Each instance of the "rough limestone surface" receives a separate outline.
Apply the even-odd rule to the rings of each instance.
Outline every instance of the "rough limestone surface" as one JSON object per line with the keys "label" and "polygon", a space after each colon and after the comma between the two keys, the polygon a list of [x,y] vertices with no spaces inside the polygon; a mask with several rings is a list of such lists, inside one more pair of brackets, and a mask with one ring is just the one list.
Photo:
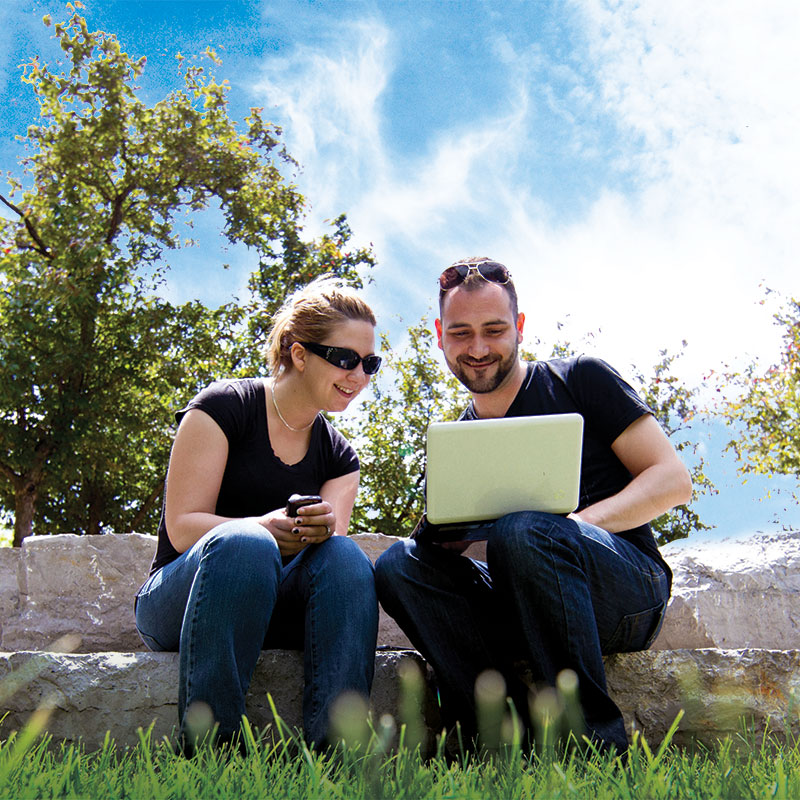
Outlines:
{"label": "rough limestone surface", "polygon": [[[135,534],[84,536],[69,534],[25,538],[20,549],[0,548],[0,647],[6,651],[47,649],[64,634],[76,634],[81,637],[78,652],[114,651],[146,651],[135,627],[133,602],[136,592],[147,576],[156,546],[155,536]],[[394,621],[381,608],[378,645],[399,648],[411,648],[410,643]],[[373,561],[398,538],[379,534],[357,534],[352,537]]]}
{"label": "rough limestone surface", "polygon": [[771,534],[757,533],[742,539],[726,539],[686,546],[674,542],[661,550],[674,572],[673,592],[662,629],[652,648],[666,650],[682,648],[767,648],[784,650],[800,648],[800,531]]}
{"label": "rough limestone surface", "polygon": [[[395,621],[379,606],[379,626],[377,643],[379,647],[388,647],[404,649],[413,649],[411,643]],[[395,542],[400,541],[400,537],[390,536],[380,533],[367,533],[365,534],[354,534],[350,537],[355,540],[374,564],[378,557]]]}
{"label": "rough limestone surface", "polygon": [[[723,736],[740,734],[746,724],[756,738],[768,729],[780,737],[789,729],[796,738],[800,733],[798,715],[792,711],[789,698],[800,691],[800,651],[734,650],[709,649],[692,651],[653,651],[612,656],[606,660],[610,691],[622,710],[629,730],[640,729],[650,743],[659,743],[680,711],[684,712],[673,741],[681,745],[696,741],[711,744]],[[0,731],[2,737],[23,725],[37,706],[53,708],[47,727],[56,740],[83,741],[89,751],[101,745],[107,729],[121,747],[137,743],[137,729],[153,725],[153,737],[172,735],[177,719],[178,655],[170,653],[96,653],[90,654],[16,653],[0,655],[0,681],[10,695],[3,704],[9,713]],[[302,725],[302,654],[292,651],[265,651],[257,666],[248,696],[247,711],[249,719],[261,729],[273,720],[266,697],[269,692],[281,717],[291,730]],[[412,651],[387,651],[376,654],[376,676],[370,700],[374,718],[397,713],[399,685],[398,672],[403,662],[412,661],[423,667],[419,654]],[[430,730],[440,729],[429,687],[425,697],[425,717]]]}
{"label": "rough limestone surface", "polygon": [[0,640],[5,620],[14,615],[18,612],[20,601],[18,570],[21,552],[19,548],[2,547],[0,551]]}
{"label": "rough limestone surface", "polygon": [[2,632],[2,649],[8,651],[47,649],[62,636],[76,634],[80,637],[78,652],[143,650],[134,622],[133,601],[137,589],[146,577],[155,544],[154,537],[136,534],[91,536],[61,535],[29,537],[24,540],[20,555],[19,607],[5,619]]}
{"label": "rough limestone surface", "polygon": [[[47,729],[55,740],[82,741],[88,751],[100,747],[108,730],[119,746],[135,745],[138,740],[137,727],[145,730],[152,724],[154,738],[174,735],[177,717],[178,658],[176,653],[101,653],[81,654],[19,652],[0,654],[0,683],[10,695],[3,704],[8,714],[0,729],[0,738],[6,738],[11,730],[20,729],[36,708],[51,708]],[[270,695],[283,722],[292,730],[302,727],[302,701],[303,673],[302,654],[295,651],[271,650],[262,653],[252,679],[247,702],[247,718],[262,730],[273,721],[268,699]],[[370,704],[375,720],[388,713],[394,715],[398,706],[399,672],[404,664],[412,662],[425,671],[425,664],[415,651],[388,651],[376,653],[376,669]],[[438,726],[428,678],[425,688],[425,717]]]}
{"label": "rough limestone surface", "polygon": [[800,698],[800,650],[739,649],[735,650],[701,649],[697,650],[654,651],[614,655],[606,658],[607,678],[610,692],[624,714],[629,730],[635,727],[642,731],[649,742],[660,742],[680,711],[684,713],[674,738],[675,744],[689,744],[692,740],[710,744],[720,738],[741,734],[745,729],[757,740],[767,729],[780,738],[790,731],[795,740],[800,733],[800,721],[793,698]]}
{"label": "rough limestone surface", "polygon": [[[155,537],[140,534],[81,536],[65,534],[27,538],[20,549],[0,548],[0,646],[7,651],[48,648],[61,635],[75,633],[81,636],[80,652],[144,650],[134,626],[133,597],[146,576],[156,547]],[[674,572],[673,594],[661,633],[652,647],[663,650],[711,647],[792,649],[800,647],[800,531],[777,534],[755,534],[747,538],[701,543],[686,547],[682,542],[666,546],[663,551]],[[381,610],[378,646],[407,648],[411,645],[394,621]],[[373,561],[399,539],[377,533],[352,536]]]}

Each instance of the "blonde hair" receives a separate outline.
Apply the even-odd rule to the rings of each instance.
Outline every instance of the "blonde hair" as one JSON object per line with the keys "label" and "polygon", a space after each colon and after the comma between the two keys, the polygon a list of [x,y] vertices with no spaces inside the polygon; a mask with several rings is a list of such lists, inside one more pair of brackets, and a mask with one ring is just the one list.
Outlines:
{"label": "blonde hair", "polygon": [[267,339],[266,356],[270,372],[274,376],[291,365],[291,346],[296,342],[322,343],[336,325],[349,320],[362,320],[376,326],[376,319],[371,309],[351,288],[335,277],[327,275],[318,278],[288,297],[273,318],[273,322]]}

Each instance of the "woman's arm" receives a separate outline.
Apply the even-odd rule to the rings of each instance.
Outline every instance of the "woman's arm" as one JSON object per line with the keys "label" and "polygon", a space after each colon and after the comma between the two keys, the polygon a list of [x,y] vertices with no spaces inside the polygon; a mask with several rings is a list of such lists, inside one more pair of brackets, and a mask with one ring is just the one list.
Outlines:
{"label": "woman's arm", "polygon": [[320,489],[320,495],[331,504],[335,518],[334,523],[331,527],[331,531],[339,535],[347,535],[352,511],[359,487],[360,472],[356,471],[328,481]]}
{"label": "woman's arm", "polygon": [[178,552],[184,552],[215,526],[230,519],[216,514],[215,509],[228,454],[228,442],[222,430],[208,414],[198,409],[190,409],[181,421],[172,448],[166,485],[165,515],[166,527],[170,542]]}
{"label": "woman's arm", "polygon": [[[212,528],[233,518],[217,515],[215,511],[220,488],[228,456],[228,445],[226,437],[215,421],[201,409],[191,409],[182,419],[173,446],[167,479],[165,515],[168,538],[178,553],[187,550]],[[299,535],[292,532],[294,521],[286,517],[283,509],[274,509],[255,519],[275,537],[282,555],[290,555],[300,551],[309,542],[302,542]]]}

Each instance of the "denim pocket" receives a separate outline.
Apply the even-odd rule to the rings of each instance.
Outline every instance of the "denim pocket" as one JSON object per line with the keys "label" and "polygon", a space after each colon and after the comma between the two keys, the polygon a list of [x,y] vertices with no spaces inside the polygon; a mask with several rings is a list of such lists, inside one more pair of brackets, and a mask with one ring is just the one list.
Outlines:
{"label": "denim pocket", "polygon": [[619,623],[614,633],[608,641],[603,643],[602,650],[603,654],[607,654],[638,651],[645,650],[652,644],[659,632],[663,621],[666,602],[662,602],[653,608],[637,613],[624,616]]}

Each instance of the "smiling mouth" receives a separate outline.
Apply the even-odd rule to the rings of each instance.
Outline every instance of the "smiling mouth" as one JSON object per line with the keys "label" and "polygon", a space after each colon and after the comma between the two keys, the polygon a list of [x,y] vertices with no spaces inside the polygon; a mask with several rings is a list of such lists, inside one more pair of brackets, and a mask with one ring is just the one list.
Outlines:
{"label": "smiling mouth", "polygon": [[461,363],[465,366],[475,369],[479,369],[484,368],[496,363],[497,359],[490,359],[486,361],[474,361],[463,359]]}
{"label": "smiling mouth", "polygon": [[337,384],[334,384],[335,388],[337,388],[340,392],[344,394],[348,397],[352,397],[355,393],[355,389],[349,389]]}

